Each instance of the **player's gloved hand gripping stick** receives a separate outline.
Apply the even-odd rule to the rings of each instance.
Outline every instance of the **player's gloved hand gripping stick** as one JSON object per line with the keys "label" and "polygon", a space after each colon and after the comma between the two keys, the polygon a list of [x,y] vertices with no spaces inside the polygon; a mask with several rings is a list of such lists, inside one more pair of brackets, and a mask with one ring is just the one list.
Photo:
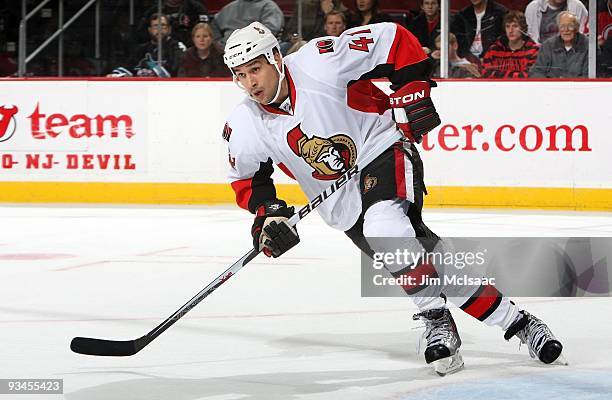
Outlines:
{"label": "player's gloved hand gripping stick", "polygon": [[[287,208],[286,204],[264,205],[259,216],[264,218],[255,221],[252,232],[255,246],[164,321],[144,336],[133,340],[121,341],[79,337],[74,338],[71,343],[71,349],[76,353],[101,356],[127,356],[134,355],[150,343],[252,260],[265,248],[272,256],[281,254],[299,242],[297,231],[292,239],[291,231],[284,231],[290,241],[278,248],[273,242],[266,246],[266,241],[271,237],[260,234],[274,235],[278,233],[281,225],[293,231],[294,226],[351,179],[359,175],[360,171],[394,143],[402,138],[399,131],[380,143],[368,153],[359,157],[355,165],[338,178],[328,189],[313,199],[294,214],[292,208]],[[390,96],[390,104],[401,120],[403,111],[407,122],[396,121],[408,140],[419,142],[423,135],[441,123],[429,96],[429,82],[418,81],[409,83]],[[275,221],[268,217],[281,217],[282,221]],[[264,237],[263,247],[260,238]],[[278,215],[273,215],[276,211],[280,211]],[[267,227],[272,227],[266,232]]]}
{"label": "player's gloved hand gripping stick", "polygon": [[266,256],[277,258],[293,247],[298,244],[300,240],[295,226],[288,226],[288,220],[294,213],[294,207],[288,207],[285,201],[277,199],[265,202],[256,209],[256,216],[251,231],[254,248],[263,252]]}

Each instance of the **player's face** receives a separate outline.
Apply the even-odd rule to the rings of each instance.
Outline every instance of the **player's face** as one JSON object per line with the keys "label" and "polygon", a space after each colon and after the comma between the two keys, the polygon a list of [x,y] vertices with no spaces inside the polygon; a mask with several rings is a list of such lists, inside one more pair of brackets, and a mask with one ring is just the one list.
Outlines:
{"label": "player's face", "polygon": [[506,35],[509,41],[516,41],[521,39],[522,38],[522,34],[521,29],[518,23],[516,22],[510,22],[506,24],[505,25],[505,29]]}
{"label": "player's face", "polygon": [[247,91],[253,99],[260,103],[266,104],[272,100],[276,93],[278,82],[278,73],[276,69],[273,65],[269,64],[263,55],[250,62],[234,68],[234,72],[239,82]]}
{"label": "player's face", "polygon": [[432,17],[437,15],[439,11],[439,5],[438,0],[424,0],[422,5],[422,9],[425,15],[428,16]]}
{"label": "player's face", "polygon": [[332,36],[338,36],[344,31],[346,27],[340,15],[329,15],[326,20],[325,25],[325,31],[327,35]]}
{"label": "player's face", "polygon": [[203,28],[196,30],[192,38],[193,42],[197,49],[202,50],[206,50],[211,46],[212,42],[212,38],[209,33],[207,29]]}

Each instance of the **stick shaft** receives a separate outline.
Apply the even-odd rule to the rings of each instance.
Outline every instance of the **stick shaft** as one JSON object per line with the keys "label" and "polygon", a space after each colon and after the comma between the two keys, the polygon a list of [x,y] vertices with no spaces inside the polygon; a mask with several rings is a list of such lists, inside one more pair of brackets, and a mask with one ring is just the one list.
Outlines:
{"label": "stick shaft", "polygon": [[[146,346],[181,318],[239,271],[259,254],[259,250],[251,249],[170,316],[147,334],[133,341],[121,342],[116,341],[86,338],[74,338],[71,347],[73,351],[84,354],[97,355],[133,355]],[[402,137],[398,133],[383,140],[368,153],[358,159],[354,166],[347,171],[327,189],[309,202],[289,219],[289,225],[294,226],[328,198],[338,191],[344,185],[359,174],[361,170]]]}

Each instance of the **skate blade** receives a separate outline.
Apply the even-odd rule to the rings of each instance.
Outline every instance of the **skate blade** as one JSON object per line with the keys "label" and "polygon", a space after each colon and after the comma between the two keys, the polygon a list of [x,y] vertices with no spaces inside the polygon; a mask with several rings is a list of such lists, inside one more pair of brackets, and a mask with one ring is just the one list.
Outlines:
{"label": "skate blade", "polygon": [[464,367],[464,363],[461,355],[458,350],[455,355],[437,360],[432,363],[435,371],[439,376],[443,376],[454,373],[458,371]]}
{"label": "skate blade", "polygon": [[567,360],[564,356],[563,354],[560,354],[556,360],[551,364],[556,365],[568,366],[569,364]]}

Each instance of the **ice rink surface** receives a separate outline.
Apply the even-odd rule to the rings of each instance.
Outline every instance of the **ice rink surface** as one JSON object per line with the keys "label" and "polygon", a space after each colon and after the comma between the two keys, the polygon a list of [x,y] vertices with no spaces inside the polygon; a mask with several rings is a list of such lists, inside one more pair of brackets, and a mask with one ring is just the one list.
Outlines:
{"label": "ice rink surface", "polygon": [[[471,399],[612,399],[612,298],[518,299],[519,304],[547,322],[564,346],[569,366],[547,366],[530,359],[526,347],[519,348],[517,339],[505,343],[501,329],[486,326],[452,307],[463,341],[464,371],[440,379],[415,351],[423,329],[411,318],[416,309],[407,298],[360,298],[359,254],[343,233],[330,229],[314,214],[298,225],[302,243],[279,260],[257,258],[140,353],[128,358],[103,358],[73,354],[68,347],[72,336],[83,336],[127,340],[141,336],[166,318],[250,248],[250,214],[232,207],[196,208],[0,207],[0,378],[64,378],[64,395],[0,395],[0,399],[139,400],[166,399],[250,400]],[[441,236],[612,236],[612,214],[587,213],[427,210],[424,219]]]}

